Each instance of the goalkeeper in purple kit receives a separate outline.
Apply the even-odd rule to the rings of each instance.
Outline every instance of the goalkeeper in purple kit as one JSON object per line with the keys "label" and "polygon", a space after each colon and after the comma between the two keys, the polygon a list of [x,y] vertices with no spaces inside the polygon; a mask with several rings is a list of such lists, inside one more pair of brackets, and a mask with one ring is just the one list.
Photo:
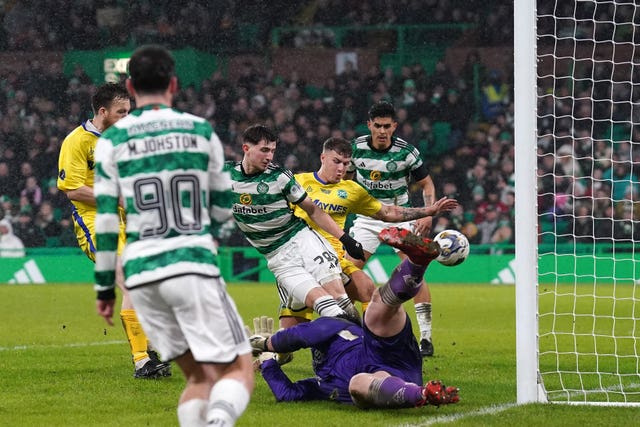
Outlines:
{"label": "goalkeeper in purple kit", "polygon": [[[250,339],[255,354],[259,354],[256,365],[278,401],[333,400],[344,403],[353,403],[362,408],[403,408],[456,403],[459,399],[457,387],[445,387],[440,381],[430,381],[424,386],[422,376],[422,360],[418,343],[413,334],[410,320],[402,305],[416,295],[422,285],[422,277],[429,263],[439,255],[439,246],[430,240],[416,235],[407,230],[392,227],[383,230],[379,236],[382,241],[403,251],[409,257],[396,268],[388,282],[376,290],[365,315],[362,327],[344,319],[338,318],[321,318],[270,334],[257,331]],[[314,377],[292,382],[278,365],[278,353],[287,353],[309,347],[312,351]]]}

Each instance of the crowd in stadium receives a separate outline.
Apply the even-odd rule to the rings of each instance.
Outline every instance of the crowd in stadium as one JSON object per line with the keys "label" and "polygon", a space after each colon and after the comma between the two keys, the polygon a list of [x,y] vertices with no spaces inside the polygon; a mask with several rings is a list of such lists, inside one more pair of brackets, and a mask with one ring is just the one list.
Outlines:
{"label": "crowd in stadium", "polygon": [[[438,220],[433,232],[446,228],[463,228],[474,243],[512,242],[513,188],[513,145],[511,85],[510,76],[483,69],[483,82],[494,87],[494,98],[478,111],[472,95],[473,66],[479,64],[478,57],[471,57],[468,65],[455,77],[442,60],[430,76],[420,64],[406,65],[399,74],[389,69],[364,71],[348,69],[340,75],[329,76],[321,87],[312,87],[295,76],[281,76],[247,63],[241,75],[232,80],[216,72],[198,88],[183,87],[175,102],[177,108],[208,117],[225,143],[227,159],[239,158],[238,136],[248,124],[262,122],[277,130],[280,141],[275,161],[297,172],[314,170],[318,167],[320,144],[329,136],[338,135],[351,138],[366,132],[366,112],[371,103],[381,99],[392,99],[398,111],[398,136],[416,145],[431,168],[439,193],[457,197],[465,208]],[[474,8],[455,3],[446,17],[443,3],[406,1],[404,7],[389,2],[369,0],[352,11],[344,11],[341,1],[316,1],[314,10],[289,10],[284,2],[248,4],[230,1],[225,8],[205,8],[203,2],[153,2],[137,2],[134,8],[126,8],[118,1],[89,2],[76,1],[71,13],[58,20],[60,2],[48,2],[44,13],[33,14],[34,2],[19,2],[4,15],[2,43],[7,50],[45,49],[62,46],[66,49],[103,48],[106,39],[112,45],[125,45],[133,40],[120,40],[117,34],[127,34],[139,41],[160,41],[174,47],[192,43],[188,35],[193,30],[200,42],[218,43],[202,36],[205,28],[235,28],[238,22],[251,22],[251,15],[262,15],[267,26],[307,22],[312,25],[332,23],[359,25],[387,23],[413,24],[416,16],[430,16],[433,22],[477,22],[480,15]],[[62,139],[79,123],[91,117],[90,96],[95,86],[80,66],[69,77],[55,64],[43,64],[33,60],[29,74],[16,71],[3,76],[0,86],[0,187],[2,216],[13,221],[15,234],[23,240],[26,247],[75,245],[67,199],[56,189],[57,155]],[[39,20],[38,25],[24,25],[24,20],[34,15]],[[244,240],[231,233],[230,244],[244,244]],[[175,34],[178,28],[181,36],[163,39],[162,34]],[[233,20],[233,24],[223,24],[224,19]],[[176,17],[167,24],[166,16]],[[120,31],[124,25],[132,31]],[[212,31],[219,35],[230,31]],[[446,142],[442,145],[443,128]]]}
{"label": "crowd in stadium", "polygon": [[[513,243],[514,199],[513,79],[509,74],[484,67],[478,57],[471,53],[460,73],[453,73],[442,60],[429,75],[421,64],[406,64],[398,74],[391,69],[358,70],[347,68],[343,73],[327,77],[324,85],[312,86],[294,74],[285,77],[247,62],[240,76],[226,76],[216,71],[198,87],[183,87],[176,98],[175,107],[209,118],[224,143],[227,160],[239,159],[239,135],[249,124],[264,123],[277,131],[280,140],[275,161],[296,172],[317,170],[322,142],[331,135],[351,139],[366,132],[366,110],[375,101],[386,98],[395,104],[398,114],[396,135],[417,146],[429,166],[439,194],[458,198],[462,208],[438,219],[432,232],[448,228],[461,229],[474,244]],[[79,65],[71,76],[63,74],[59,64],[43,64],[33,59],[28,73],[16,70],[0,77],[0,217],[12,220],[15,232],[27,247],[76,246],[67,198],[56,189],[57,156],[62,139],[78,124],[91,117],[90,97],[95,85]],[[235,25],[250,14],[263,13],[269,29],[274,22],[300,23],[306,12],[311,25],[339,22],[345,24],[412,23],[410,10],[442,11],[444,1],[401,2],[406,8],[390,2],[372,0],[360,3],[356,13],[339,13],[342,2],[329,0],[317,1],[315,11],[287,10],[283,1],[265,6],[260,1],[248,6],[228,0],[226,9],[204,8],[204,2],[153,2],[136,2],[133,8],[124,8],[118,0],[97,2],[77,0],[64,21],[47,17],[57,16],[61,1],[47,2],[44,13],[30,14],[36,2],[22,1],[3,15],[2,47],[9,50],[47,49],[58,45],[70,50],[101,48],[107,39],[110,45],[125,45],[133,39],[119,40],[117,34],[133,35],[134,41],[161,41],[177,48],[191,40],[185,34],[166,40],[158,35],[166,16],[175,16],[166,33],[193,28],[202,44],[204,28],[225,28],[224,19],[234,20]],[[499,8],[484,16],[454,2],[450,14],[428,13],[434,22],[477,22],[494,19],[502,13],[511,13]],[[556,224],[577,194],[570,194],[563,200],[541,198],[541,208],[552,216],[548,224]],[[540,104],[540,117],[546,117],[562,100]],[[480,100],[473,90],[474,69],[480,76]],[[225,237],[233,246],[246,243],[233,232]],[[501,44],[500,31],[491,39],[481,40],[484,45]],[[38,25],[23,25],[26,16],[37,16]],[[541,180],[542,189],[561,184]],[[121,26],[116,28],[106,24],[110,17]],[[75,32],[78,19],[83,21],[82,32]],[[608,168],[604,174],[626,173]],[[628,215],[628,209],[620,209],[619,215]],[[119,31],[123,24],[132,30]],[[115,9],[111,15],[100,10]],[[567,220],[562,222],[567,227],[574,227]]]}
{"label": "crowd in stadium", "polygon": [[[295,26],[307,27],[288,41],[293,44],[332,44],[332,31],[326,27],[375,25],[380,24],[402,25],[438,23],[476,23],[481,28],[491,28],[478,34],[476,40],[483,45],[510,44],[512,39],[511,5],[506,4],[487,9],[482,1],[474,0],[366,0],[355,2],[346,2],[339,0],[322,0],[299,2],[276,0],[269,2],[257,0],[218,0],[214,2],[203,0],[164,0],[128,2],[121,0],[52,0],[45,2],[22,0],[10,4],[0,12],[3,23],[0,33],[0,48],[4,50],[86,50],[153,42],[163,44],[171,48],[193,47],[207,51],[237,51],[245,46],[246,37],[263,49],[270,44],[269,34],[274,27]],[[359,38],[355,33],[352,42]]]}

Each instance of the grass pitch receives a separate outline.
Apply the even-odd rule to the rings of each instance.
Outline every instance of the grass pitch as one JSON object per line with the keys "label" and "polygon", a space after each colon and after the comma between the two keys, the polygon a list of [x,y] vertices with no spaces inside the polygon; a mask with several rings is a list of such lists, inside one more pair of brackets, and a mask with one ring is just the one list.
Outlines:
{"label": "grass pitch", "polygon": [[[135,380],[125,336],[120,326],[110,327],[94,313],[94,295],[91,285],[53,285],[0,286],[0,426],[177,426],[176,404],[185,382],[176,366],[172,377],[159,380]],[[424,361],[424,379],[437,379],[460,388],[461,402],[457,405],[400,410],[364,411],[330,402],[277,403],[260,376],[249,407],[237,426],[418,426],[441,425],[470,426],[578,426],[638,425],[638,408],[592,407],[557,405],[516,405],[515,320],[515,289],[511,286],[432,284],[435,356]],[[259,315],[276,315],[277,297],[273,284],[230,284],[229,290],[246,322]],[[305,351],[297,354],[293,362],[284,368],[293,381],[312,375],[309,353]],[[412,313],[412,304],[406,307]]]}

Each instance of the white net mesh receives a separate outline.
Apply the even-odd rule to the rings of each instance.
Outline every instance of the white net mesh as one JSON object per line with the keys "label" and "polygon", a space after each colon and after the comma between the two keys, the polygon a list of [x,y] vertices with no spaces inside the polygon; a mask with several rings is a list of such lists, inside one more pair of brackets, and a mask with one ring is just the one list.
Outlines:
{"label": "white net mesh", "polygon": [[549,401],[640,404],[640,152],[640,51],[636,48],[640,42],[640,7],[633,2],[615,1],[539,1],[537,5],[538,103],[538,223],[539,238],[538,293],[539,371]]}

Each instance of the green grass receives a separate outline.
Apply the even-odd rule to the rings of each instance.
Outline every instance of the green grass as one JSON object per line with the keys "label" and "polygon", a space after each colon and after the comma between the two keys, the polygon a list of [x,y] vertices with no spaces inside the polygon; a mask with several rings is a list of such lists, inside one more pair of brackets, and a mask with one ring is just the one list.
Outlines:
{"label": "green grass", "polygon": [[[185,381],[175,366],[173,377],[155,381],[134,380],[126,342],[121,326],[109,327],[94,313],[93,292],[91,286],[78,285],[0,286],[0,426],[177,426],[175,407]],[[462,401],[458,404],[440,408],[430,407],[392,411],[362,411],[349,406],[326,402],[276,404],[264,381],[257,377],[257,386],[248,409],[237,426],[408,426],[431,425],[480,426],[524,426],[637,425],[638,408],[596,407],[557,405],[516,405],[515,323],[514,288],[509,286],[449,285],[432,285],[434,304],[434,340],[437,355],[424,361],[425,379],[437,378],[460,388]],[[272,284],[233,284],[229,289],[247,323],[255,316],[265,314],[275,316],[278,297]],[[310,358],[307,352],[299,352],[285,370],[293,380],[311,376]]]}

